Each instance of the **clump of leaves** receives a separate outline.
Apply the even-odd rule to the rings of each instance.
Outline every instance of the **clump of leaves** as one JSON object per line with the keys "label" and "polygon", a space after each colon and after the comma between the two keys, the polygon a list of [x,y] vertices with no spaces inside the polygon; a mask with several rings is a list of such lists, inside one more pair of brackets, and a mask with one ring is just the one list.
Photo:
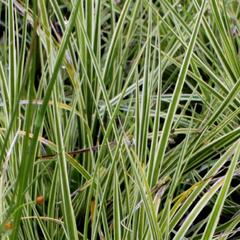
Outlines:
{"label": "clump of leaves", "polygon": [[0,0],[0,38],[0,209],[1,237],[8,239],[210,239],[230,239],[238,236],[240,218],[238,200],[239,196],[240,112],[240,81],[238,27],[239,6],[236,1],[197,0],[191,1],[151,1],[143,0],[129,1],[52,1],[8,1]]}

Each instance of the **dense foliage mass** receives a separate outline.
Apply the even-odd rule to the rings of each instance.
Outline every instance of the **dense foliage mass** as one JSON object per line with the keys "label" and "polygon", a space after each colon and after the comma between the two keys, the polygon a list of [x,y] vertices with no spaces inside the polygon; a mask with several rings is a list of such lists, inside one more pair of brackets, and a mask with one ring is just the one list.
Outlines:
{"label": "dense foliage mass", "polygon": [[0,229],[1,239],[40,239],[85,239],[140,239],[167,239],[182,240],[239,239],[240,223],[240,171],[239,167],[240,151],[240,48],[239,28],[240,6],[238,0],[227,1],[221,0],[92,0],[88,1],[38,0],[0,0],[0,203]]}

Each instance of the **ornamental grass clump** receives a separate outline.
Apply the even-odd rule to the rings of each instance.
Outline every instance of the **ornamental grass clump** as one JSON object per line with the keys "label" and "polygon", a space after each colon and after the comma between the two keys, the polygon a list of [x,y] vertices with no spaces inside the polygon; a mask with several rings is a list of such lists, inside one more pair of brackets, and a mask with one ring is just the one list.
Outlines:
{"label": "ornamental grass clump", "polygon": [[167,0],[83,1],[57,1],[51,0],[27,1],[0,0],[0,231],[1,239],[72,239],[164,239],[183,240],[238,239],[240,222],[239,188],[240,130],[240,108],[239,23],[240,8],[237,1],[210,0],[176,1]]}

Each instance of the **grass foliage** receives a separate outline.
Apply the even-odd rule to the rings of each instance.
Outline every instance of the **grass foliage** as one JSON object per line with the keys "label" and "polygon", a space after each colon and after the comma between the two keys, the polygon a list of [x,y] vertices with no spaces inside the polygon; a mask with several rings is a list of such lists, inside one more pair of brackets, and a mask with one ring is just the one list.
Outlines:
{"label": "grass foliage", "polygon": [[20,239],[70,239],[108,239],[211,240],[238,239],[240,228],[240,171],[239,167],[240,151],[240,103],[239,26],[240,6],[238,1],[210,0],[177,1],[167,0],[128,0],[122,1],[104,0],[76,1],[48,0],[28,1],[0,0],[0,169],[0,238],[13,240]]}

